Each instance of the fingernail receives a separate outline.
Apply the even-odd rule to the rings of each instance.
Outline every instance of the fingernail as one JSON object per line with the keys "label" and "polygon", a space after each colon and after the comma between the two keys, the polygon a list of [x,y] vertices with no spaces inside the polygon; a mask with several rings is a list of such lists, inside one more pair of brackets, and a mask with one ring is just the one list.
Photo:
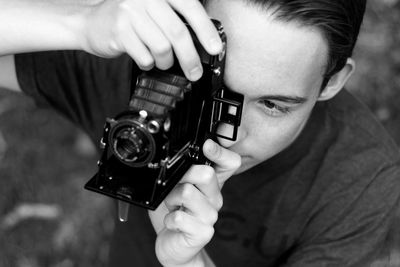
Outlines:
{"label": "fingernail", "polygon": [[212,39],[211,39],[209,44],[211,49],[215,52],[220,52],[222,48],[222,44],[220,39],[214,38]]}
{"label": "fingernail", "polygon": [[201,77],[202,73],[202,68],[198,66],[197,66],[191,70],[189,74],[192,80],[197,80]]}

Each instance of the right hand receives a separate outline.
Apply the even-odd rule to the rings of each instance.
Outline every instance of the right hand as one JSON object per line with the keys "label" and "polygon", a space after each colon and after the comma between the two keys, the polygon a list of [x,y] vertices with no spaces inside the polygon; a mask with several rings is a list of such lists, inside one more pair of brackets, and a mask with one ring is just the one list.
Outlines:
{"label": "right hand", "polygon": [[87,17],[83,49],[88,52],[103,57],[113,57],[125,52],[129,54],[139,67],[144,70],[149,70],[154,66],[163,70],[170,68],[173,64],[173,54],[174,52],[186,77],[192,81],[198,80],[202,74],[202,69],[199,57],[197,53],[188,30],[176,12],[183,16],[191,26],[206,51],[212,55],[218,54],[222,49],[222,44],[217,31],[199,0],[104,0],[92,8]]}
{"label": "right hand", "polygon": [[214,224],[218,218],[218,211],[221,209],[223,201],[221,191],[223,184],[234,174],[241,164],[241,159],[238,154],[223,147],[211,140],[207,140],[203,146],[203,151],[205,156],[214,163],[213,167],[205,165],[193,165],[186,173],[165,199],[155,211],[149,211],[150,218],[157,235],[155,251],[158,259],[163,266],[208,266],[210,266],[203,263],[211,261],[203,249],[211,239],[214,233]]}

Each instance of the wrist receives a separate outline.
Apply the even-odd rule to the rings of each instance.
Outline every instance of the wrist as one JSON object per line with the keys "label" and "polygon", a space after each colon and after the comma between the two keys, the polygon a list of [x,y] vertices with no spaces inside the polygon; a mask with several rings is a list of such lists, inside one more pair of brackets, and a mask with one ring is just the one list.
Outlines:
{"label": "wrist", "polygon": [[97,0],[91,0],[85,1],[75,0],[59,5],[54,5],[50,8],[53,9],[53,14],[48,15],[56,22],[53,29],[49,29],[49,31],[55,33],[58,38],[58,41],[48,42],[53,46],[51,50],[85,50],[88,19],[93,9],[99,1]]}
{"label": "wrist", "polygon": [[71,12],[69,17],[65,21],[65,26],[69,29],[69,33],[71,37],[71,43],[72,49],[81,50],[88,52],[88,37],[87,38],[88,32],[88,26],[90,18],[91,13],[95,5],[83,5],[79,10],[75,10]]}
{"label": "wrist", "polygon": [[189,261],[183,264],[177,265],[164,265],[164,267],[215,267],[215,265],[212,261],[211,259],[203,248],[200,252]]}
{"label": "wrist", "polygon": [[0,0],[1,7],[0,14],[0,33],[2,37],[2,41],[0,44],[0,55],[11,54],[27,52],[53,50],[76,49],[81,48],[85,14],[90,10],[90,5],[77,0],[68,2],[50,1],[37,1],[15,0],[12,1]]}
{"label": "wrist", "polygon": [[183,264],[175,265],[164,265],[164,267],[206,267],[205,263],[201,255],[201,253],[199,253],[189,261]]}

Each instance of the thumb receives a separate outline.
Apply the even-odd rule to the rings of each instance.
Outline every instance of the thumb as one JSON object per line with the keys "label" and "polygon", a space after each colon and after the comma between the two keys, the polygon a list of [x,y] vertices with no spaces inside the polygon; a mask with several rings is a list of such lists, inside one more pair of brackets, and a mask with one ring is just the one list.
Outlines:
{"label": "thumb", "polygon": [[203,153],[208,159],[214,163],[213,167],[214,167],[216,174],[218,178],[219,182],[224,182],[240,167],[241,163],[241,159],[240,155],[223,147],[211,139],[207,139],[203,146]]}

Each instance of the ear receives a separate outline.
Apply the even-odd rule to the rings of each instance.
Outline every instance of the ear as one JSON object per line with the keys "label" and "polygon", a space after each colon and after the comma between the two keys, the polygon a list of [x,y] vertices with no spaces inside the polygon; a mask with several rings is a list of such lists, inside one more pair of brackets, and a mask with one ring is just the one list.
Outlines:
{"label": "ear", "polygon": [[328,83],[324,89],[323,89],[318,98],[317,101],[323,101],[328,100],[335,96],[344,86],[348,80],[351,76],[355,69],[355,63],[353,59],[352,58],[348,58],[346,64],[341,70],[331,77]]}

